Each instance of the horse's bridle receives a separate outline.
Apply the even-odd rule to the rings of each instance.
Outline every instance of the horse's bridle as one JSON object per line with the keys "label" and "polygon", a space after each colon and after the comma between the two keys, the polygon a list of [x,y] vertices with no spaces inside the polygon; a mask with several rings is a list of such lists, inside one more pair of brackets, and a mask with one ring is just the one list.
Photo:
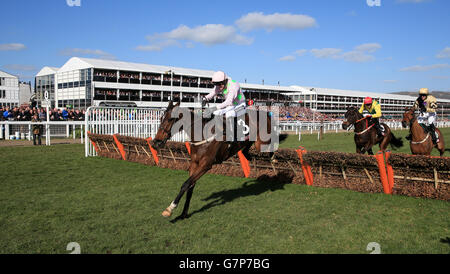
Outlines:
{"label": "horse's bridle", "polygon": [[[365,120],[369,118],[368,117],[369,116],[364,117],[355,121],[356,122],[350,123],[350,125],[354,125],[355,127],[355,131],[356,129],[356,124]],[[357,134],[361,134],[366,133],[363,131],[367,130],[368,125],[365,127],[367,128],[362,131],[364,133],[358,132],[354,132]],[[356,110],[354,110],[355,116],[356,114]],[[348,123],[348,118],[347,121]]]}
{"label": "horse's bridle", "polygon": [[[171,131],[166,129],[166,127],[163,127],[162,130],[165,135],[170,136]],[[191,128],[192,126],[195,122],[195,119],[192,119],[191,124]],[[189,111],[192,113],[194,111],[190,109]],[[168,138],[163,141],[167,141],[170,137],[168,137]],[[172,118],[175,119],[176,121],[176,118]],[[169,119],[170,121],[170,118]]]}
{"label": "horse's bridle", "polygon": [[414,122],[417,118],[415,114],[414,113],[413,111],[412,113],[411,116],[412,114],[412,119],[410,119],[409,124],[410,128],[411,128]]}

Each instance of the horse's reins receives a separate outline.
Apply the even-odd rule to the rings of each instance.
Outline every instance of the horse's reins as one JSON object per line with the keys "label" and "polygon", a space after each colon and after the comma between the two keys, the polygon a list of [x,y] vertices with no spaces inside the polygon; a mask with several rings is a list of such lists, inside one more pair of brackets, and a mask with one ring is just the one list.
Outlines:
{"label": "horse's reins", "polygon": [[[164,127],[162,128],[163,132],[167,135],[170,136],[171,131],[170,130],[166,130],[166,127]],[[193,119],[193,121],[191,123],[191,128],[194,123],[195,123],[195,119]],[[188,110],[192,113],[194,111],[192,110]],[[196,143],[193,144],[196,145]]]}
{"label": "horse's reins", "polygon": [[[194,146],[198,146],[202,145],[206,143],[208,143],[214,140],[217,135],[215,133],[214,135],[204,140],[197,142],[191,142],[193,141],[189,142]],[[191,129],[193,125],[196,122],[194,118],[193,121],[191,123]],[[190,110],[192,114],[193,111],[194,110]],[[202,121],[203,123],[203,119],[202,117]],[[209,102],[208,105],[209,107]]]}
{"label": "horse's reins", "polygon": [[361,121],[362,121],[368,118],[368,116],[367,116],[365,117],[364,117],[356,121],[355,124],[360,122]]}
{"label": "horse's reins", "polygon": [[[366,127],[368,127],[364,130],[360,132],[355,132],[356,135],[361,135],[365,133],[372,128],[375,124],[372,124],[369,128],[368,125],[368,121],[365,119],[368,119],[368,116],[367,116],[365,117],[364,117],[358,120],[353,123],[355,125],[358,123],[362,121],[366,120]],[[355,126],[355,130],[356,130],[356,126]]]}

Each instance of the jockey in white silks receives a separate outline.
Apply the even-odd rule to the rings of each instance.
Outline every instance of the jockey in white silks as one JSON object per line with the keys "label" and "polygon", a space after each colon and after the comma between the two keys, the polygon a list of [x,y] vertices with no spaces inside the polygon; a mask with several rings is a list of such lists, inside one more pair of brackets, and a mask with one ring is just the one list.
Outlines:
{"label": "jockey in white silks", "polygon": [[245,97],[240,87],[239,83],[229,77],[222,71],[218,71],[213,74],[212,82],[215,87],[209,94],[204,97],[202,104],[203,106],[208,101],[219,95],[223,95],[225,100],[215,108],[214,107],[207,110],[205,115],[210,114],[217,115],[225,115],[226,118],[239,116],[244,110],[245,113],[246,104]]}
{"label": "jockey in white silks", "polygon": [[212,81],[215,87],[211,92],[202,99],[202,106],[205,106],[207,101],[211,100],[216,96],[222,95],[225,100],[221,103],[214,107],[206,109],[204,113],[204,117],[209,117],[212,115],[217,116],[224,115],[227,120],[231,120],[244,114],[246,109],[246,102],[245,97],[240,87],[239,83],[229,77],[222,71],[218,71],[213,74]]}

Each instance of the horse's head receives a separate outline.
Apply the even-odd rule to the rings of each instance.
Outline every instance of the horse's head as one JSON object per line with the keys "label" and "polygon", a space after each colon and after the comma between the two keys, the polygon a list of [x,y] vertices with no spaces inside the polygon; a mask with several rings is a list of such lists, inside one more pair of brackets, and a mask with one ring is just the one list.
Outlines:
{"label": "horse's head", "polygon": [[342,126],[345,131],[350,125],[355,124],[358,119],[359,119],[361,115],[355,107],[352,106],[348,108],[347,111],[344,116],[346,120],[343,122]]}
{"label": "horse's head", "polygon": [[175,123],[176,122],[181,118],[179,117],[173,117],[172,113],[174,109],[180,105],[180,102],[174,105],[172,101],[170,101],[168,106],[161,119],[161,123],[157,133],[155,137],[152,141],[152,147],[157,148],[159,148],[163,146],[172,136],[172,128]]}
{"label": "horse's head", "polygon": [[402,121],[402,125],[405,129],[415,118],[415,112],[414,108],[407,108],[409,107],[405,108],[405,112],[404,112]]}

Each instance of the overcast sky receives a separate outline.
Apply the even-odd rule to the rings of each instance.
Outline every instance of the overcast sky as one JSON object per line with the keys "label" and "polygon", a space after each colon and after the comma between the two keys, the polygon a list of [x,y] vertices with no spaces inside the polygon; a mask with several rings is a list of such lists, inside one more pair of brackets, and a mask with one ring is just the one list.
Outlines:
{"label": "overcast sky", "polygon": [[88,57],[209,70],[223,70],[234,79],[241,82],[273,84],[311,86],[381,92],[417,90],[421,87],[450,92],[450,0],[380,0],[378,5],[376,0],[255,1],[214,1],[84,0],[16,0],[2,2],[0,46],[0,70],[19,75],[21,80],[30,81],[43,66],[61,66],[72,56]]}

